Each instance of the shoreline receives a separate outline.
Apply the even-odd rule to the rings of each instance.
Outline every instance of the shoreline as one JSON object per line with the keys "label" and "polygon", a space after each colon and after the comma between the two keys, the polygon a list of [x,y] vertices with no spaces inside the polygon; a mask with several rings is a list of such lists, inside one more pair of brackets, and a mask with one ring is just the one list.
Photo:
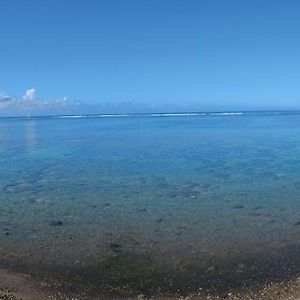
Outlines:
{"label": "shoreline", "polygon": [[35,260],[33,255],[26,261],[19,257],[9,258],[4,256],[0,262],[0,299],[23,299],[37,299],[41,300],[48,299],[144,299],[238,299],[264,299],[273,300],[300,299],[300,261],[298,245],[291,246],[271,252],[266,251],[250,255],[236,255],[232,257],[215,258],[210,260],[206,258],[204,266],[199,259],[195,259],[188,264],[181,264],[173,266],[157,263],[144,253],[123,252],[115,254],[107,259],[80,265],[76,264],[65,265],[46,262],[45,260]]}
{"label": "shoreline", "polygon": [[105,299],[110,300],[127,299],[138,300],[147,299],[170,300],[174,299],[199,300],[215,300],[219,299],[236,300],[300,300],[300,276],[283,282],[270,282],[258,289],[247,288],[242,291],[234,290],[227,293],[226,294],[193,293],[187,296],[172,295],[166,296],[145,296],[144,294],[140,294],[128,296],[124,295],[123,296],[112,293],[103,292],[81,295],[70,294],[65,291],[59,289],[59,285],[55,287],[44,280],[40,280],[26,274],[13,271],[6,269],[0,269],[0,299],[7,300],[65,300],[69,299],[84,300],[96,300]]}
{"label": "shoreline", "polygon": [[57,291],[55,293],[47,291],[47,288],[43,287],[41,283],[35,282],[32,278],[25,275],[1,269],[0,272],[0,299],[11,300],[51,300],[74,299],[78,300],[85,299],[96,300],[105,299],[109,300],[126,299],[138,300],[147,299],[170,300],[176,299],[197,300],[215,300],[219,299],[238,300],[248,300],[252,299],[259,300],[296,300],[300,299],[300,278],[295,279],[285,283],[271,283],[267,285],[262,289],[258,291],[250,291],[241,293],[239,292],[231,292],[226,295],[221,296],[213,295],[201,295],[201,294],[182,297],[178,296],[169,296],[147,297],[142,294],[130,297],[122,297],[111,295],[96,295],[89,297],[88,295],[84,297],[78,296],[68,296]]}
{"label": "shoreline", "polygon": [[126,253],[118,254],[101,263],[82,266],[43,265],[42,261],[31,264],[21,260],[1,262],[0,277],[0,299],[22,300],[67,299],[181,299],[238,299],[262,299],[275,300],[300,299],[300,271],[299,267],[300,261],[298,247],[293,247],[272,257],[266,253],[259,256],[237,257],[223,261],[215,262],[208,268],[198,268],[194,265],[189,265],[184,268],[178,268],[168,269],[162,265],[155,265],[147,257]]}

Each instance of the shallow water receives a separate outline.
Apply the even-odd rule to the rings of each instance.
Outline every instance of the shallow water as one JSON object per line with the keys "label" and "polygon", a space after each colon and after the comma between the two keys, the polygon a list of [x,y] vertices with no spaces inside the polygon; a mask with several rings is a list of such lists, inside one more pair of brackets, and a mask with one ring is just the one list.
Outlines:
{"label": "shallow water", "polygon": [[2,265],[22,270],[54,274],[64,281],[72,281],[73,275],[84,285],[130,293],[172,293],[185,294],[205,290],[223,292],[233,288],[242,288],[265,281],[298,274],[300,268],[299,253],[300,243],[300,113],[260,113],[228,115],[220,114],[133,116],[115,117],[0,119],[0,229],[2,233],[0,249],[0,261]]}

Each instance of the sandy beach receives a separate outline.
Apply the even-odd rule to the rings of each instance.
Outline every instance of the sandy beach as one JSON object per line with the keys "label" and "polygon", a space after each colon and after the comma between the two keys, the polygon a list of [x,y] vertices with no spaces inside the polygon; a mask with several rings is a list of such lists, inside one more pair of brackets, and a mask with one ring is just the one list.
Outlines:
{"label": "sandy beach", "polygon": [[43,287],[28,276],[1,269],[0,272],[0,299],[9,299],[14,300],[18,299],[27,300],[36,300],[51,299],[48,295],[44,294]]}
{"label": "sandy beach", "polygon": [[54,300],[69,299],[89,299],[93,300],[108,299],[135,299],[139,300],[144,299],[157,299],[161,300],[182,299],[217,300],[217,299],[240,300],[296,300],[300,299],[300,278],[296,278],[284,283],[275,283],[271,282],[263,287],[264,288],[254,291],[249,290],[242,292],[233,291],[225,295],[209,295],[205,294],[191,295],[186,297],[174,296],[161,296],[149,298],[142,294],[131,297],[122,297],[111,295],[82,295],[72,296],[64,293],[59,290],[59,287],[54,287],[49,285],[45,282],[40,282],[27,275],[13,272],[5,269],[0,269],[0,299],[7,300],[45,300],[50,299]]}

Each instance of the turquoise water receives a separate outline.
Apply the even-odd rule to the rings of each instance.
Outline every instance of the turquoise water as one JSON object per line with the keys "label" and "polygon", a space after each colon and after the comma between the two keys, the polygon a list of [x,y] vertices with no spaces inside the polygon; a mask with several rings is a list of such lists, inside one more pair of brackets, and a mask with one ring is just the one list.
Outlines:
{"label": "turquoise water", "polygon": [[34,274],[54,276],[69,288],[73,279],[77,287],[88,286],[91,291],[98,289],[123,294],[187,294],[199,291],[221,293],[236,288],[244,288],[264,282],[298,274],[300,269],[299,250],[300,246],[300,116],[297,112],[257,112],[235,114],[145,115],[58,117],[0,119],[0,228],[2,232],[0,250],[0,265]]}

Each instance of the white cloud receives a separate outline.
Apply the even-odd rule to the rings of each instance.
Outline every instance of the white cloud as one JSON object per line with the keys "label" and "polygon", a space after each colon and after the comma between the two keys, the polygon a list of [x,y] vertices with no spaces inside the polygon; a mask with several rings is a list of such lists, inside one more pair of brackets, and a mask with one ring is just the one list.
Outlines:
{"label": "white cloud", "polygon": [[4,92],[0,92],[0,114],[8,115],[14,115],[33,114],[56,114],[63,113],[68,110],[71,110],[80,105],[80,102],[71,101],[66,97],[59,98],[50,100],[42,100],[37,97],[36,89],[32,88],[27,90],[23,96],[18,98],[14,98],[7,96]]}
{"label": "white cloud", "polygon": [[9,101],[11,97],[7,95],[3,92],[0,92],[0,102],[5,102]]}
{"label": "white cloud", "polygon": [[3,92],[0,92],[0,109],[7,106],[8,105],[10,100],[11,100],[11,97],[7,95]]}
{"label": "white cloud", "polygon": [[25,94],[22,98],[23,100],[27,101],[31,101],[31,102],[35,100],[36,100],[36,90],[32,88],[33,89],[28,89]]}

